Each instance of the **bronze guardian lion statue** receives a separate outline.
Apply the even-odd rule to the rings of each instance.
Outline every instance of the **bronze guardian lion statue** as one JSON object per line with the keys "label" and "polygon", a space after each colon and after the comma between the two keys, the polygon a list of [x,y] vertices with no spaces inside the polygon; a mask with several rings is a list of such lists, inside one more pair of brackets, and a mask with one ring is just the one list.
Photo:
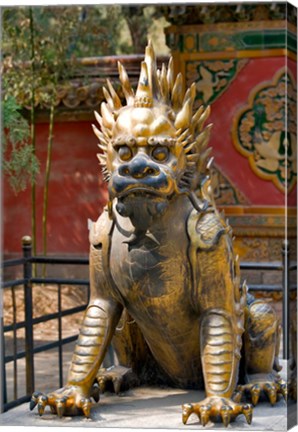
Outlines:
{"label": "bronze guardian lion statue", "polygon": [[[172,58],[167,67],[157,70],[153,46],[149,42],[142,65],[136,94],[132,89],[125,68],[119,63],[120,80],[126,101],[124,106],[109,80],[103,91],[106,99],[101,106],[101,115],[95,114],[101,130],[94,127],[102,151],[99,156],[105,178],[108,183],[109,201],[106,209],[90,229],[90,275],[91,295],[73,356],[67,383],[64,387],[49,395],[34,392],[31,402],[31,410],[37,405],[41,416],[47,404],[58,416],[83,414],[89,417],[92,397],[98,402],[98,392],[94,392],[94,382],[99,380],[102,390],[111,378],[118,390],[121,377],[99,370],[109,346],[112,342],[120,364],[133,370],[141,383],[160,382],[183,388],[205,388],[205,400],[183,406],[182,420],[185,425],[191,413],[197,414],[203,426],[209,421],[222,421],[226,426],[241,413],[250,424],[252,417],[252,405],[240,401],[245,392],[250,395],[253,405],[257,405],[261,393],[265,392],[273,406],[279,393],[286,397],[286,386],[277,373],[280,326],[272,306],[249,295],[245,284],[240,285],[239,262],[233,251],[231,228],[216,208],[212,193],[208,142],[212,125],[204,126],[210,110],[201,107],[193,114],[196,91],[195,83],[184,93],[181,73],[174,77]],[[116,330],[122,315],[122,330]]]}

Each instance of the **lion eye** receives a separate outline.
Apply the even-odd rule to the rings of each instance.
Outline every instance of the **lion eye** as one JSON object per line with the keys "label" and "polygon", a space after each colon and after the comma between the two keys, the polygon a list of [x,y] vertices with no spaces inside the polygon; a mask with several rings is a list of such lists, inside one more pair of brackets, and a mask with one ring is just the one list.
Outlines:
{"label": "lion eye", "polygon": [[121,160],[126,161],[130,160],[131,159],[133,155],[132,151],[128,146],[124,145],[122,146],[120,146],[118,150],[118,154]]}
{"label": "lion eye", "polygon": [[152,151],[152,157],[156,160],[160,162],[161,162],[165,161],[168,157],[169,153],[169,149],[165,146],[156,146]]}

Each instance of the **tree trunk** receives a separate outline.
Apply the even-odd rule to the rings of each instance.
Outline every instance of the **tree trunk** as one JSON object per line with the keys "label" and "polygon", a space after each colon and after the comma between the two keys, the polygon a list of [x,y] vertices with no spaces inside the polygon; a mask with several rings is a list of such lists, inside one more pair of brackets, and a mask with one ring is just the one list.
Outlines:
{"label": "tree trunk", "polygon": [[134,6],[126,7],[122,7],[122,13],[127,23],[131,37],[133,46],[133,53],[143,53],[145,48],[147,44],[147,36],[149,24],[144,14],[143,8],[141,8]]}

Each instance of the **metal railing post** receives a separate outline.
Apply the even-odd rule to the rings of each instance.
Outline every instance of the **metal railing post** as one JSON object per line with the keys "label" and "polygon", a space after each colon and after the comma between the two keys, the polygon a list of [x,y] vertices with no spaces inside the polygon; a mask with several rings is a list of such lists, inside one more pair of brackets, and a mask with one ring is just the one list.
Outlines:
{"label": "metal railing post", "polygon": [[1,370],[2,388],[0,392],[0,412],[3,413],[4,411],[4,406],[7,402],[7,384],[6,377],[5,356],[5,343],[3,327],[4,327],[3,321],[3,317],[1,317],[0,324],[1,337],[0,344],[0,348],[1,356],[0,360]]}
{"label": "metal railing post", "polygon": [[25,330],[26,340],[25,344],[26,356],[26,390],[27,396],[32,394],[34,391],[34,355],[33,351],[34,347],[33,336],[33,313],[32,290],[32,285],[31,281],[32,275],[32,264],[29,259],[32,255],[32,242],[31,237],[27,236],[23,236],[22,241],[23,257],[25,258],[24,269],[24,281],[25,279],[24,288],[25,310]]}
{"label": "metal railing post", "polygon": [[282,307],[283,341],[283,359],[288,360],[290,356],[289,336],[290,320],[290,311],[289,307],[290,303],[290,298],[289,275],[289,261],[290,257],[289,248],[289,243],[287,239],[284,239],[282,247],[282,262],[283,266],[282,283],[283,294],[282,301]]}

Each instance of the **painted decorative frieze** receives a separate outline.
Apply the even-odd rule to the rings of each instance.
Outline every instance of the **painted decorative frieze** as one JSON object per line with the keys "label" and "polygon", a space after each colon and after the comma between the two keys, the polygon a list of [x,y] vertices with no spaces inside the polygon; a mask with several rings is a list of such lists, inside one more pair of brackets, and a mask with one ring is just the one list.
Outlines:
{"label": "painted decorative frieze", "polygon": [[292,53],[297,53],[296,32],[296,27],[290,24],[285,27],[285,22],[279,21],[264,22],[225,23],[214,25],[198,25],[179,27],[172,26],[165,29],[167,44],[173,52],[178,51],[186,55],[190,55],[200,53],[215,53],[230,54],[236,51],[245,51],[249,57],[253,51],[276,50],[282,49],[286,47]]}
{"label": "painted decorative frieze", "polygon": [[234,145],[241,154],[248,158],[251,168],[258,177],[271,181],[282,191],[290,191],[296,182],[297,173],[296,158],[297,150],[296,87],[295,80],[291,72],[285,68],[281,68],[275,75],[271,82],[264,82],[253,89],[249,97],[248,104],[241,109],[235,116],[232,132]]}

